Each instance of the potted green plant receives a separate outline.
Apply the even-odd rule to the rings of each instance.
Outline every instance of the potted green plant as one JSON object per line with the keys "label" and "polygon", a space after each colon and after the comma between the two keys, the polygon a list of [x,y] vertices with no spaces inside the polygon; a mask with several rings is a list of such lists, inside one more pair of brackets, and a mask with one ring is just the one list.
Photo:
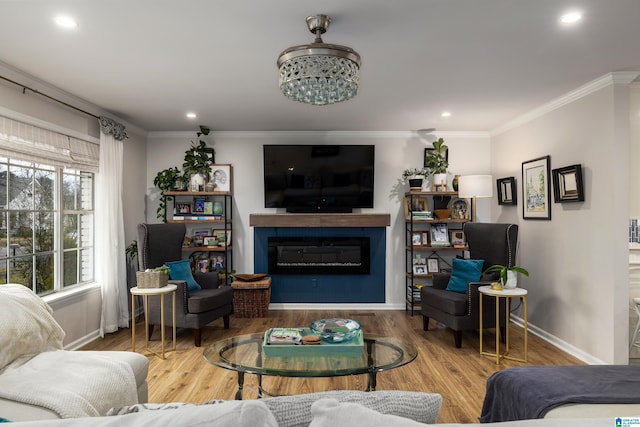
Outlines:
{"label": "potted green plant", "polygon": [[429,173],[428,169],[422,168],[409,168],[404,170],[402,176],[404,180],[409,182],[410,190],[415,191],[420,191],[422,187],[423,180]]}
{"label": "potted green plant", "polygon": [[[210,166],[215,163],[215,148],[207,146],[205,140],[200,139],[196,142],[192,141],[192,147],[185,152],[184,161],[182,166],[186,177],[190,177],[190,189],[197,191],[203,191],[206,180],[210,171]],[[207,136],[210,132],[209,128],[201,125],[199,130],[196,135],[199,139],[203,135]]]}
{"label": "potted green plant", "polygon": [[500,280],[503,287],[508,289],[517,287],[517,273],[520,273],[528,277],[529,277],[529,272],[525,269],[521,267],[515,266],[509,267],[502,265],[495,264],[491,266],[485,270],[482,274],[490,273],[495,271],[499,273]]}
{"label": "potted green plant", "polygon": [[434,186],[444,186],[446,190],[447,169],[449,165],[446,154],[449,147],[444,142],[444,138],[440,138],[433,142],[433,150],[428,151],[425,158],[425,165],[430,170],[433,175]]}
{"label": "potted green plant", "polygon": [[175,166],[159,171],[154,179],[153,183],[162,193],[156,213],[158,219],[163,219],[166,223],[166,211],[167,201],[172,199],[172,197],[164,195],[165,192],[174,190],[176,186],[176,182],[180,179],[184,179],[183,175],[179,169]]}

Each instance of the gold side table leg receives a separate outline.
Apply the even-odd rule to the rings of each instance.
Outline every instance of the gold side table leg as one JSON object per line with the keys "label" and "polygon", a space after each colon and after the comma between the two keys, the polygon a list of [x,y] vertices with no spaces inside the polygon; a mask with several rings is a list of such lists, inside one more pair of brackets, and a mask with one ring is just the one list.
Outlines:
{"label": "gold side table leg", "polygon": [[483,354],[483,298],[484,294],[480,293],[479,294],[479,313],[480,317],[479,321],[480,345],[480,354]]}
{"label": "gold side table leg", "polygon": [[172,292],[172,315],[173,335],[173,350],[176,351],[176,291]]}
{"label": "gold side table leg", "polygon": [[495,331],[496,353],[496,364],[500,364],[500,350],[499,352],[500,344],[500,336],[499,319],[500,315],[499,308],[499,298],[497,295],[495,298],[496,305],[495,308]]}
{"label": "gold side table leg", "polygon": [[131,301],[131,319],[132,341],[132,351],[135,352],[136,343],[135,328],[135,318],[136,306],[135,301],[136,297],[135,295],[131,295],[132,300]]}
{"label": "gold side table leg", "polygon": [[145,345],[147,350],[149,350],[149,330],[148,325],[149,327],[148,308],[148,295],[144,295],[143,300],[144,307],[145,325]]}
{"label": "gold side table leg", "polygon": [[509,321],[510,319],[509,312],[510,300],[512,300],[509,297],[505,298],[505,332],[506,336],[505,343],[505,350],[504,354],[505,356],[509,353],[510,345],[510,335],[509,331],[510,327]]}
{"label": "gold side table leg", "polygon": [[528,363],[528,313],[527,300],[527,296],[526,294],[523,298],[524,320],[524,359],[525,363]]}
{"label": "gold side table leg", "polygon": [[164,299],[165,301],[164,295],[160,295],[161,301],[161,309],[160,307],[161,313],[161,357],[164,361],[165,357],[165,308]]}

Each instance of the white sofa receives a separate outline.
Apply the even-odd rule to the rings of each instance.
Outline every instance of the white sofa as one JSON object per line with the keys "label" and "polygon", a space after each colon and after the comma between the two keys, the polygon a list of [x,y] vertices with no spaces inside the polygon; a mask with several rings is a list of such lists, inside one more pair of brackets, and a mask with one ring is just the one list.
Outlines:
{"label": "white sofa", "polygon": [[0,417],[13,421],[50,419],[105,415],[111,407],[148,402],[147,378],[148,370],[148,359],[139,353],[111,351],[64,351],[62,346],[64,332],[53,317],[51,308],[29,289],[17,284],[0,285],[0,323],[2,330],[0,337]]}
{"label": "white sofa", "polygon": [[[379,427],[469,426],[481,424],[434,424],[442,402],[441,395],[415,392],[385,391],[370,392],[339,391],[244,401],[221,401],[200,405],[187,404],[137,405],[112,411],[114,416],[14,423],[22,427],[77,427],[90,425],[94,427],[143,426],[200,427],[205,426],[226,427]],[[496,427],[564,427],[569,426],[592,427],[611,427],[615,425],[613,418],[593,418],[589,419],[544,419],[495,423]]]}

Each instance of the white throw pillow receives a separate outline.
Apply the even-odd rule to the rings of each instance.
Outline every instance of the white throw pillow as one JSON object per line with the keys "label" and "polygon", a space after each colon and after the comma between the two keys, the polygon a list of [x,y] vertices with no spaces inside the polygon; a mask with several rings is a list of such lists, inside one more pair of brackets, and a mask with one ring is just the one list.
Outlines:
{"label": "white throw pillow", "polygon": [[263,400],[271,411],[281,427],[307,427],[312,420],[311,407],[313,403],[321,399],[333,398],[341,402],[353,402],[376,411],[377,413],[397,415],[424,423],[436,423],[442,404],[442,398],[440,394],[394,390],[387,390],[368,392],[353,390],[338,390],[332,391],[274,397]]}
{"label": "white throw pillow", "polygon": [[0,338],[0,371],[13,362],[21,363],[42,352],[63,349],[62,344],[65,333],[53,317],[51,308],[38,296],[30,289],[22,285],[16,284],[0,285],[0,325],[2,325],[2,332]]}
{"label": "white throw pillow", "polygon": [[383,414],[355,403],[349,402],[341,403],[334,399],[321,399],[314,403],[311,408],[311,412],[313,417],[309,427],[352,427],[357,426],[378,427],[423,427],[428,425],[395,415]]}

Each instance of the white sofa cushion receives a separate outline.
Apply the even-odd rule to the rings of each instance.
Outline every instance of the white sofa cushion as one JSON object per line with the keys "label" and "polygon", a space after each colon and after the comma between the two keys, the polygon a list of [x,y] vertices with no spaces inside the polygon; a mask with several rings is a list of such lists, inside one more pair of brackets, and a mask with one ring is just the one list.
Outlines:
{"label": "white sofa cushion", "polygon": [[258,400],[248,401],[227,401],[209,405],[176,405],[170,408],[171,404],[163,405],[165,410],[145,410],[118,416],[98,417],[48,420],[18,423],[17,425],[23,427],[118,427],[122,426],[151,427],[167,426],[174,427],[201,427],[205,426],[228,427],[278,427],[277,421],[263,402]]}

